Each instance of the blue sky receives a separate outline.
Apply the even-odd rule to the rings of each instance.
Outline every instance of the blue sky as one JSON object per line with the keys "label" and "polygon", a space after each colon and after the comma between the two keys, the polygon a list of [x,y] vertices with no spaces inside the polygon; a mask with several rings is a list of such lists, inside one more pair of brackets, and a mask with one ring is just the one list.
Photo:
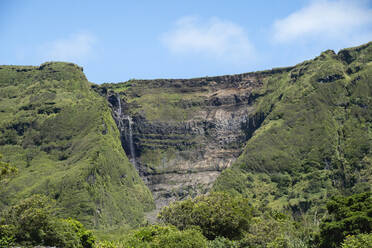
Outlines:
{"label": "blue sky", "polygon": [[221,1],[217,0],[189,1],[91,1],[1,0],[0,5],[0,64],[31,65],[38,65],[46,61],[69,61],[82,65],[89,80],[96,83],[125,81],[134,78],[141,79],[164,78],[185,78],[240,73],[293,65],[307,59],[310,59],[327,49],[338,50],[345,47],[355,46],[372,40],[372,1],[364,0],[311,0]]}

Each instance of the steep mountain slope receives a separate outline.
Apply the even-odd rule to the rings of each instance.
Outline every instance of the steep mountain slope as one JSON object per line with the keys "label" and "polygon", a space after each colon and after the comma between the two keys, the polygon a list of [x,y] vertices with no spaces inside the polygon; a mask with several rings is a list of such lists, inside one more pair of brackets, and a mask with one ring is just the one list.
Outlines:
{"label": "steep mountain slope", "polygon": [[371,171],[371,112],[369,108],[371,101],[371,56],[372,42],[360,47],[342,50],[337,55],[332,51],[326,51],[316,58],[291,67],[237,75],[188,79],[131,80],[123,83],[101,85],[95,89],[108,99],[115,113],[114,117],[121,130],[122,143],[127,154],[135,164],[145,182],[153,192],[157,206],[161,207],[176,199],[181,199],[208,191],[222,170],[233,165],[232,169],[224,170],[213,189],[245,194],[258,204],[278,209],[288,209],[298,214],[311,210],[315,215],[325,210],[316,208],[317,204],[336,192],[358,192],[370,189]]}
{"label": "steep mountain slope", "polygon": [[372,137],[372,112],[371,108],[372,98],[372,42],[362,46],[343,50],[336,54],[332,51],[326,51],[313,60],[303,62],[291,70],[267,79],[260,91],[262,97],[257,99],[256,111],[265,113],[266,117],[261,126],[246,143],[243,153],[229,170],[224,171],[215,184],[214,190],[225,190],[235,193],[240,193],[248,196],[260,206],[281,209],[288,209],[298,214],[309,212],[315,222],[319,214],[324,212],[324,205],[320,205],[327,197],[336,193],[357,193],[371,190],[372,180],[372,157],[371,153]]}
{"label": "steep mountain slope", "polygon": [[121,146],[118,131],[106,101],[92,90],[90,84],[86,79],[81,68],[73,64],[63,63],[45,63],[39,67],[27,66],[0,66],[0,152],[5,160],[18,167],[19,175],[5,185],[1,185],[0,192],[0,208],[12,204],[25,197],[35,193],[44,193],[51,197],[56,199],[62,209],[62,215],[74,217],[95,228],[104,228],[127,224],[133,225],[142,222],[143,212],[153,207],[152,197],[150,192],[139,177],[133,166],[129,162]]}
{"label": "steep mountain slope", "polygon": [[127,223],[133,225],[141,222],[145,212],[154,208],[153,198],[158,209],[170,202],[214,190],[246,195],[258,207],[289,211],[296,216],[306,213],[315,224],[325,211],[323,204],[330,195],[370,191],[372,183],[371,129],[372,113],[370,108],[372,99],[372,42],[361,46],[343,50],[336,54],[332,51],[326,51],[316,58],[291,67],[234,75],[188,79],[131,80],[123,83],[97,85],[89,84],[80,67],[66,63],[47,63],[38,67],[0,66],[0,152],[5,160],[18,167],[20,173],[0,189],[0,208],[34,193],[45,193],[59,202],[65,216],[75,217],[96,228],[109,228]]}

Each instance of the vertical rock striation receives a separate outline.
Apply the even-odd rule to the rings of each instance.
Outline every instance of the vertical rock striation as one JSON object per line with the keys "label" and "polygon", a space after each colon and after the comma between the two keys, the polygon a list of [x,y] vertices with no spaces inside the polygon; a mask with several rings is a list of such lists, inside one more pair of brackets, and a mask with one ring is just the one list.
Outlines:
{"label": "vertical rock striation", "polygon": [[166,205],[171,201],[207,192],[221,171],[230,166],[241,153],[245,143],[262,123],[265,117],[265,113],[257,112],[254,106],[256,98],[260,97],[259,91],[263,84],[266,74],[275,73],[275,71],[266,72],[184,80],[139,80],[116,84],[101,85],[101,92],[104,92],[113,110],[113,115],[120,130],[123,148],[145,182],[152,192],[158,209]]}

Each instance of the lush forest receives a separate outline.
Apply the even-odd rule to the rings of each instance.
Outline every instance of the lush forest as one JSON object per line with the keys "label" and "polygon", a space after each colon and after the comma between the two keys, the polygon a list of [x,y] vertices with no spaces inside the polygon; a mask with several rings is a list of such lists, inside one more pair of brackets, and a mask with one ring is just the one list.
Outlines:
{"label": "lush forest", "polygon": [[127,82],[96,85],[87,80],[81,67],[71,63],[50,62],[37,66],[0,66],[0,247],[23,246],[92,247],[242,247],[299,247],[331,248],[372,247],[372,109],[372,42],[361,46],[341,50],[337,54],[329,49],[317,57],[292,67],[235,75],[184,80],[131,80]]}

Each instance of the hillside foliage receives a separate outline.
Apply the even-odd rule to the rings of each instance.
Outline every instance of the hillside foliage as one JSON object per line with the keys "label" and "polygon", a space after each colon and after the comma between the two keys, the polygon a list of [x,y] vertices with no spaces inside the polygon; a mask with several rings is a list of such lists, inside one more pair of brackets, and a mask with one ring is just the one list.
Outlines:
{"label": "hillside foliage", "polygon": [[24,246],[35,245],[41,245],[62,247],[71,248],[92,248],[95,242],[95,238],[92,232],[85,229],[83,225],[79,221],[72,219],[61,219],[56,217],[56,210],[57,212],[55,201],[49,199],[45,196],[41,195],[34,195],[25,199],[0,214],[0,247],[8,247],[15,244]]}
{"label": "hillside foliage", "polygon": [[[171,161],[203,158],[199,137],[186,137],[182,131],[193,126],[197,122],[206,124],[197,113],[203,112],[204,108],[213,112],[221,102],[209,101],[209,92],[214,87],[211,80],[180,80],[164,91],[163,86],[174,82],[169,80],[140,81],[132,80],[120,84],[94,85],[87,80],[81,68],[72,63],[50,62],[37,66],[0,66],[0,176],[0,247],[44,245],[62,247],[145,247],[272,248],[370,247],[372,224],[372,109],[372,42],[360,46],[341,50],[337,54],[329,49],[317,57],[292,67],[255,73],[256,79],[246,99],[249,116],[254,123],[250,128],[242,126],[240,131],[244,134],[244,147],[236,147],[242,143],[234,143],[227,149],[240,150],[237,160],[221,173],[208,194],[174,202],[160,211],[158,223],[151,225],[144,220],[145,212],[155,209],[152,193],[138,174],[161,173],[167,157]],[[113,97],[123,94],[127,113],[136,115],[137,122],[144,121],[178,123],[177,135],[168,135],[160,128],[172,126],[166,124],[149,126],[161,133],[135,137],[143,141],[143,150],[139,150],[140,160],[154,166],[138,172],[126,155],[110,104],[100,91],[110,89]],[[213,136],[206,127],[202,131],[211,141]],[[220,83],[225,85],[233,77],[225,76]],[[182,88],[179,84],[188,82],[187,88]],[[112,232],[111,240],[103,238]],[[185,190],[184,195],[197,192]],[[191,158],[194,151],[199,157]],[[190,169],[184,173],[198,172]],[[207,187],[198,192],[206,193]]]}
{"label": "hillside foliage", "polygon": [[160,213],[159,218],[165,223],[173,225],[182,230],[195,226],[199,227],[202,231],[204,236],[212,240],[219,236],[231,239],[241,238],[244,231],[248,230],[250,221],[252,217],[252,208],[251,208],[248,200],[240,197],[231,197],[225,193],[214,193],[207,196],[200,196],[193,199],[189,199],[171,204],[169,207],[165,207]]}
{"label": "hillside foliage", "polygon": [[227,191],[233,194],[241,194],[251,199],[253,205],[262,208],[268,207],[281,211],[289,211],[300,220],[305,212],[317,224],[326,212],[325,202],[332,196],[339,194],[351,194],[372,191],[372,157],[371,153],[372,139],[372,75],[372,42],[359,47],[342,50],[337,54],[329,50],[314,59],[299,64],[289,71],[274,75],[266,79],[262,88],[257,91],[262,96],[257,99],[256,111],[266,116],[262,124],[247,142],[243,152],[231,168],[223,171],[213,187],[217,191]]}
{"label": "hillside foliage", "polygon": [[90,227],[106,229],[121,225],[133,226],[142,223],[144,211],[153,207],[152,196],[125,155],[120,142],[118,130],[105,100],[90,89],[91,85],[86,79],[80,67],[67,63],[54,62],[42,64],[40,67],[0,66],[0,152],[3,156],[3,161],[17,168],[18,174],[0,186],[0,208],[2,209],[34,194],[40,193],[56,200],[58,206],[65,210],[60,212],[61,217],[73,217]]}

